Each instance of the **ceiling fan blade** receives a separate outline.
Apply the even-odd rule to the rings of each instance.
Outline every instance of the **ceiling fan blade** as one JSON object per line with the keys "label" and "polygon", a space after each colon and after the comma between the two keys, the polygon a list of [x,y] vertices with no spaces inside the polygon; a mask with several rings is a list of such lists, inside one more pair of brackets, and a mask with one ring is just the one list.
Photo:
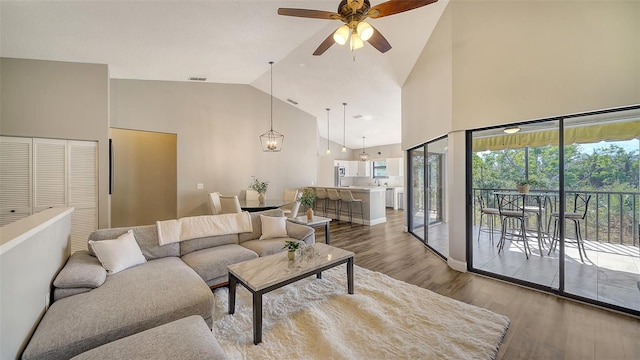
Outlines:
{"label": "ceiling fan blade", "polygon": [[333,34],[335,33],[331,33],[318,47],[312,55],[317,56],[321,55],[332,46],[335,42],[334,38],[333,40]]}
{"label": "ceiling fan blade", "polygon": [[374,18],[378,18],[395,14],[411,10],[428,5],[437,1],[438,0],[392,0],[379,4],[371,8],[368,12],[368,17]]}
{"label": "ceiling fan blade", "polygon": [[340,14],[333,12],[326,11],[305,9],[285,8],[279,8],[278,13],[279,15],[299,17],[320,19],[337,20],[341,18]]}
{"label": "ceiling fan blade", "polygon": [[377,29],[373,28],[374,30],[373,34],[369,40],[367,40],[372,46],[382,53],[385,53],[391,49],[392,47],[385,37],[380,33]]}

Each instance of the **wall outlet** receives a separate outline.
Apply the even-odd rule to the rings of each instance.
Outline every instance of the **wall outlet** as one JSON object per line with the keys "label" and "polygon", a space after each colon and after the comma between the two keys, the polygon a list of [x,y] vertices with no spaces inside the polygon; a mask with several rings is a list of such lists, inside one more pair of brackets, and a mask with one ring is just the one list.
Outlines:
{"label": "wall outlet", "polygon": [[45,311],[47,311],[50,305],[50,293],[46,293],[44,297],[45,305]]}
{"label": "wall outlet", "polygon": [[198,190],[202,190],[204,188],[204,184],[202,183],[197,183],[196,188]]}

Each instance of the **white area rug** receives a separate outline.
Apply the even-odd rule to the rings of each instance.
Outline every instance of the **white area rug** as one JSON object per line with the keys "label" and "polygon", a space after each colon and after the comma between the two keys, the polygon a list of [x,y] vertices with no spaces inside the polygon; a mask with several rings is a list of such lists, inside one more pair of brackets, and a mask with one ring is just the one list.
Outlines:
{"label": "white area rug", "polygon": [[510,322],[506,316],[448,298],[422,288],[393,279],[386,275],[355,266],[355,295],[348,295],[346,287],[346,267],[343,265],[323,272],[323,280],[310,277],[263,295],[263,343],[253,346],[252,315],[252,296],[244,287],[238,284],[235,315],[228,315],[228,288],[221,288],[214,291],[215,303],[213,332],[230,359],[478,359],[494,359]]}

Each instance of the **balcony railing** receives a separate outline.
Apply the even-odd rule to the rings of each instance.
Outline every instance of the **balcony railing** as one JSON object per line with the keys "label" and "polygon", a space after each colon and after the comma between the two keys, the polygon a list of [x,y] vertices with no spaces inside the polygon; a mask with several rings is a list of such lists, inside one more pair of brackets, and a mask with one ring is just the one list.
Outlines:
{"label": "balcony railing", "polygon": [[[639,225],[640,213],[640,192],[624,192],[584,191],[572,190],[566,192],[566,209],[570,211],[573,207],[574,195],[577,193],[591,195],[585,219],[582,223],[582,234],[584,239],[602,242],[638,246],[640,242],[640,229]],[[476,200],[481,195],[490,207],[498,208],[494,192],[502,191],[516,191],[512,189],[501,189],[473,188],[474,208],[474,224],[478,225],[480,217],[480,210]],[[547,210],[548,214],[559,209],[559,192],[555,190],[532,189],[531,192],[542,192],[556,195],[549,196],[550,203],[544,204],[552,208]]]}

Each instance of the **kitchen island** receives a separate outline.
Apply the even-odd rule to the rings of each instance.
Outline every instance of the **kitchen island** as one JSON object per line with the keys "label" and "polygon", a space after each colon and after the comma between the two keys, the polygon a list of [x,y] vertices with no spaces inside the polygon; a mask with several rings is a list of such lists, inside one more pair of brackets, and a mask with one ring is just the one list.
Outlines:
{"label": "kitchen island", "polygon": [[[348,190],[352,192],[354,198],[362,200],[363,216],[363,223],[370,226],[387,222],[386,221],[385,198],[386,187],[348,186],[350,187],[311,187],[315,190],[318,188],[342,190]],[[354,209],[353,223],[360,223],[359,212],[359,205],[354,205],[353,211]],[[348,221],[347,207],[343,206],[342,212],[337,220]]]}

